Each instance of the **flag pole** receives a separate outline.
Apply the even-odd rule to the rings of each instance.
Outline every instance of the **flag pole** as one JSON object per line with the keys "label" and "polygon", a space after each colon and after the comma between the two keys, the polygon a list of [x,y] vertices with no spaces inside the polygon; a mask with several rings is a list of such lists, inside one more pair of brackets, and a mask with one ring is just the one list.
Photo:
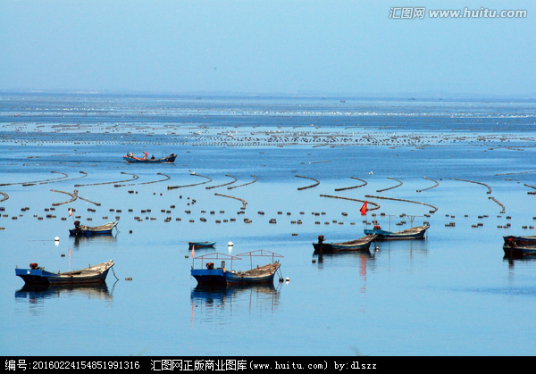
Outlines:
{"label": "flag pole", "polygon": [[72,217],[72,215],[73,211],[72,213],[72,208],[69,208],[69,216],[73,218],[72,219],[73,221],[73,225],[74,223],[74,217]]}
{"label": "flag pole", "polygon": [[365,225],[365,229],[368,222],[368,215],[367,202],[366,200],[360,210],[362,216],[366,216]]}

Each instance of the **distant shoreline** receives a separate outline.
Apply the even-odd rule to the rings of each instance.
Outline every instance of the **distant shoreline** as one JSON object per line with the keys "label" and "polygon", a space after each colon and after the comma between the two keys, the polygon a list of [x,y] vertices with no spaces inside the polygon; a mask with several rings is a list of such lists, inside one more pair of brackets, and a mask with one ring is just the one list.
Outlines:
{"label": "distant shoreline", "polygon": [[149,97],[175,97],[192,98],[200,100],[204,98],[243,98],[272,99],[276,98],[293,99],[348,100],[406,100],[411,101],[450,100],[457,101],[461,100],[472,101],[490,100],[497,101],[536,101],[536,93],[532,93],[513,95],[490,95],[459,93],[367,93],[309,93],[305,92],[285,93],[278,92],[270,93],[240,92],[211,92],[179,91],[175,92],[165,91],[91,90],[59,90],[49,89],[45,90],[29,89],[0,89],[0,95],[77,95],[100,96]]}

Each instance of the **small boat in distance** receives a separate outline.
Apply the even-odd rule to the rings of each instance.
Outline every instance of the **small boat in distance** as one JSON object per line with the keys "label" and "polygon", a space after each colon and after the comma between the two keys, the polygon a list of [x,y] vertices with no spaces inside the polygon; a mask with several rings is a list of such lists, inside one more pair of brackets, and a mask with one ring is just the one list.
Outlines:
{"label": "small boat in distance", "polygon": [[188,242],[189,244],[189,249],[191,249],[195,247],[196,249],[203,248],[207,248],[214,247],[214,246],[216,242],[212,241],[206,241],[204,242]]}
{"label": "small boat in distance", "polygon": [[105,282],[105,280],[109,270],[114,264],[113,260],[112,260],[80,270],[65,272],[60,272],[54,273],[46,271],[44,267],[39,267],[37,263],[30,263],[30,269],[20,269],[16,268],[16,275],[22,278],[26,284],[39,284],[48,285],[71,284],[76,284],[99,283]]}
{"label": "small boat in distance", "polygon": [[324,238],[322,235],[318,237],[318,243],[312,243],[316,253],[317,252],[325,252],[348,251],[368,251],[371,244],[376,238],[376,235],[367,235],[361,238],[354,240],[345,242],[333,243],[323,243]]}
{"label": "small boat in distance", "polygon": [[70,230],[69,228],[70,236],[82,236],[105,235],[110,235],[113,229],[117,226],[118,222],[116,221],[108,222],[102,225],[90,227],[90,226],[81,225],[79,220],[74,222],[75,228]]}
{"label": "small boat in distance", "polygon": [[379,225],[375,225],[372,229],[365,229],[364,232],[367,235],[375,235],[377,236],[376,240],[405,240],[424,239],[425,231],[431,226],[426,225],[408,228],[408,229],[396,232],[387,231],[382,229]]}
{"label": "small boat in distance", "polygon": [[129,163],[174,163],[175,160],[177,156],[172,153],[168,156],[163,157],[158,159],[154,157],[154,155],[150,158],[147,157],[149,153],[145,152],[144,151],[144,156],[140,158],[134,156],[132,152],[127,153],[127,155],[123,156],[124,160],[125,160]]}

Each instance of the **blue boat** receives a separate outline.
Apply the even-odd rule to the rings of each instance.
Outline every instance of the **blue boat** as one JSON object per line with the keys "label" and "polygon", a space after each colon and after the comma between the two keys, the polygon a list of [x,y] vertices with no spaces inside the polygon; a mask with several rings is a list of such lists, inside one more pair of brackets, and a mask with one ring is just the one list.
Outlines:
{"label": "blue boat", "polygon": [[[201,268],[195,268],[192,264],[191,270],[191,274],[197,281],[201,285],[227,285],[226,275],[227,271],[225,261],[227,260],[231,262],[231,268],[233,260],[242,260],[238,257],[237,257],[220,253],[213,253],[200,256],[194,258],[194,263],[196,259],[201,261]],[[215,267],[214,262],[210,261],[205,263],[206,260],[222,260],[219,267]]]}
{"label": "blue boat", "polygon": [[174,163],[175,160],[177,156],[172,153],[168,156],[160,158],[155,158],[154,155],[150,158],[147,157],[149,153],[145,152],[144,151],[144,156],[140,158],[134,156],[132,152],[130,152],[122,158],[129,163],[146,163],[150,164],[155,163]]}
{"label": "blue boat", "polygon": [[396,232],[387,231],[382,229],[379,225],[375,225],[372,229],[365,229],[364,232],[367,235],[377,235],[376,240],[382,241],[383,240],[405,240],[424,239],[426,231],[430,226],[428,225],[414,227],[404,230]]}
{"label": "blue boat", "polygon": [[99,226],[94,226],[92,227],[79,224],[81,223],[78,220],[74,222],[75,228],[69,230],[71,236],[87,236],[85,237],[96,235],[111,235],[112,231],[117,225],[118,221],[107,222],[106,224]]}
{"label": "blue boat", "polygon": [[317,252],[327,252],[350,251],[368,251],[371,244],[376,238],[376,235],[365,235],[367,236],[354,240],[345,242],[333,243],[323,243],[324,237],[322,236],[318,236],[318,243],[312,243],[316,253]]}
{"label": "blue boat", "polygon": [[215,269],[213,263],[206,263],[207,269],[191,269],[191,275],[197,280],[198,284],[203,285],[226,285],[227,283],[225,273],[226,269],[221,267]]}
{"label": "blue boat", "polygon": [[203,248],[207,248],[214,247],[214,245],[217,243],[214,241],[205,241],[203,242],[188,242],[189,244],[189,249],[191,249],[195,247],[195,249]]}
{"label": "blue boat", "polygon": [[31,263],[29,269],[15,269],[16,275],[22,278],[26,284],[30,285],[35,284],[50,285],[73,284],[77,284],[100,283],[105,282],[106,277],[110,269],[114,264],[113,260],[112,260],[80,270],[65,272],[60,272],[54,273],[46,271],[44,267],[39,267],[37,263]]}
{"label": "blue boat", "polygon": [[[191,269],[191,274],[197,281],[201,285],[237,285],[260,284],[273,282],[274,275],[281,265],[278,261],[274,261],[275,257],[284,257],[280,255],[269,251],[260,250],[258,251],[249,252],[234,256],[217,253],[195,257],[194,260],[201,260],[202,263],[201,268],[196,269],[193,265]],[[251,263],[251,267],[249,270],[241,271],[232,270],[232,260],[242,260],[245,256],[250,257]],[[252,258],[257,256],[271,257],[273,261],[262,266],[253,266]],[[203,268],[204,260],[222,260],[220,259],[231,260],[230,270],[226,268],[225,261],[221,261],[221,265],[217,268],[213,262],[207,262]]]}

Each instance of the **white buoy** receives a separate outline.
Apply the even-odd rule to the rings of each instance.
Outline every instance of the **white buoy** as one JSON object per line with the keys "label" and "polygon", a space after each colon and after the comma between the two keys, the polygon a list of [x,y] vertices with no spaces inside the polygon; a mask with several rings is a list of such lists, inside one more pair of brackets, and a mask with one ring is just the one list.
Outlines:
{"label": "white buoy", "polygon": [[55,238],[56,243],[57,242],[61,239],[57,236]]}
{"label": "white buoy", "polygon": [[369,175],[372,175],[373,174],[372,170],[370,173],[369,171]]}
{"label": "white buoy", "polygon": [[234,244],[231,242],[229,242],[228,245],[230,247],[232,247]]}

